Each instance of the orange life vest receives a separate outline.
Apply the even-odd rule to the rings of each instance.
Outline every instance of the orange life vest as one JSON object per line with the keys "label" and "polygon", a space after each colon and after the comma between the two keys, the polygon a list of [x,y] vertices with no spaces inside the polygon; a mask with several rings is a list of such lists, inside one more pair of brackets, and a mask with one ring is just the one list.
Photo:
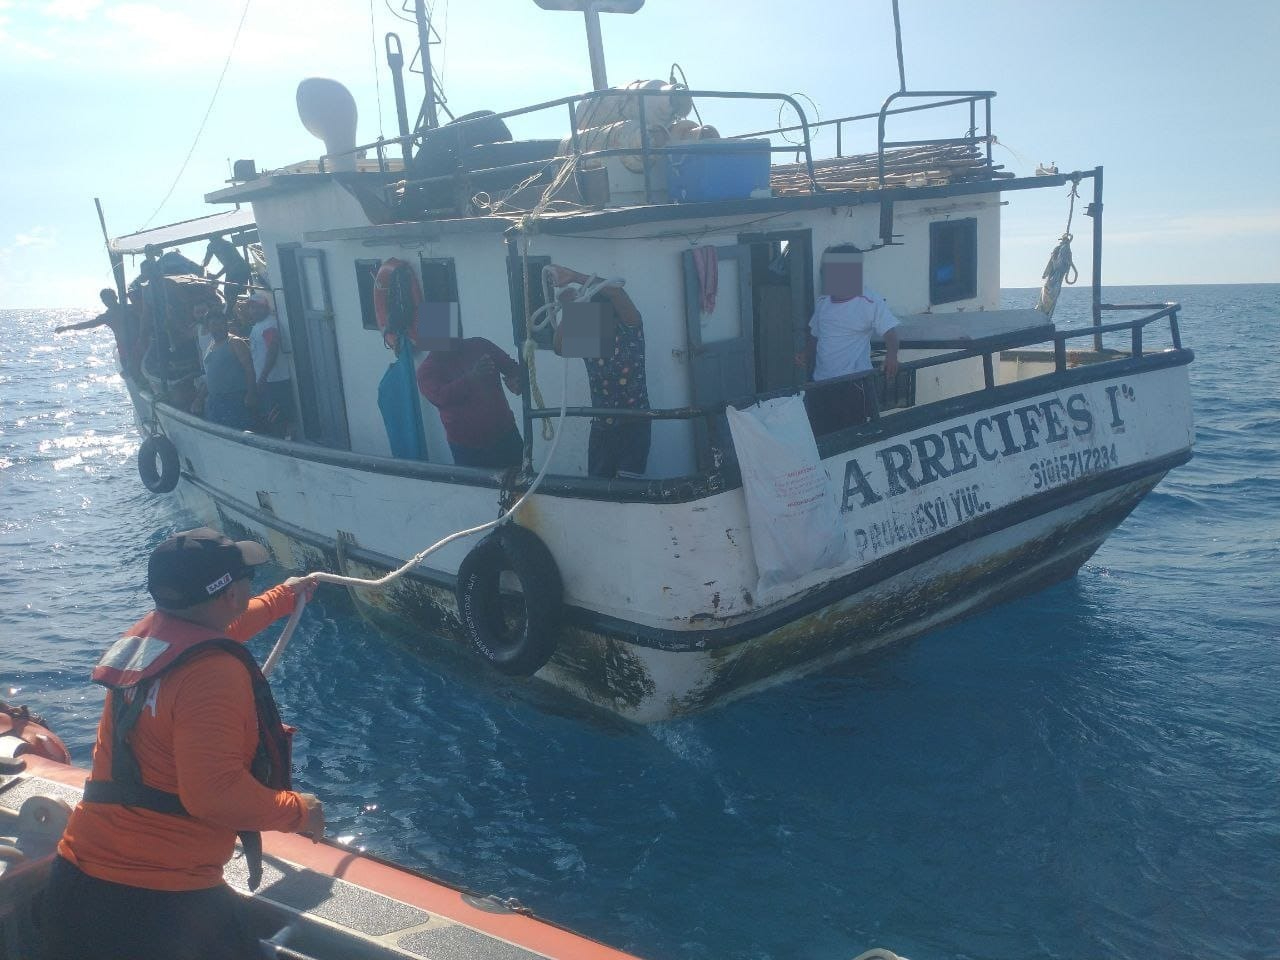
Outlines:
{"label": "orange life vest", "polygon": [[[92,672],[92,680],[108,688],[112,715],[112,768],[110,781],[87,781],[84,793],[85,802],[121,804],[177,816],[189,816],[178,795],[147,786],[142,780],[140,768],[128,739],[147,701],[151,685],[166,672],[201,652],[217,648],[239,659],[249,672],[257,715],[259,743],[249,772],[263,785],[276,790],[291,790],[291,741],[293,729],[282,724],[272,692],[254,657],[243,645],[204,627],[155,611],[133,626],[109,649]],[[261,877],[261,836],[256,830],[239,832],[249,871],[249,889],[256,889]]]}

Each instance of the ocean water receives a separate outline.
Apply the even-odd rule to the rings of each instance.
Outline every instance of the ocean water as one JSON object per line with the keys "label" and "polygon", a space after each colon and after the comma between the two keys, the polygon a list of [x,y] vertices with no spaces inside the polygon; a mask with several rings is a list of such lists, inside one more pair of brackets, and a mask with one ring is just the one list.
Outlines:
{"label": "ocean water", "polygon": [[[340,596],[323,596],[309,608],[274,681],[285,715],[302,727],[295,779],[324,798],[333,832],[357,845],[484,892],[515,897],[542,915],[648,958],[755,958],[845,960],[876,944],[917,960],[937,958],[1259,958],[1280,956],[1280,407],[1274,363],[1280,352],[1280,285],[1108,288],[1109,302],[1181,300],[1183,341],[1198,353],[1191,370],[1197,422],[1196,459],[1167,477],[1073,580],[911,642],[695,717],[644,729],[604,724],[547,709],[409,652],[357,619]],[[51,327],[80,313],[0,310],[0,696],[44,712],[80,763],[87,763],[103,695],[86,678],[102,648],[147,608],[145,569],[148,550],[171,531],[194,523],[170,498],[147,494],[135,474],[137,437],[107,330],[53,337]],[[1087,291],[1068,289],[1059,308],[1060,325],[1087,318]],[[1031,305],[1033,291],[1007,291],[1006,306]],[[263,656],[275,634],[254,642]]]}

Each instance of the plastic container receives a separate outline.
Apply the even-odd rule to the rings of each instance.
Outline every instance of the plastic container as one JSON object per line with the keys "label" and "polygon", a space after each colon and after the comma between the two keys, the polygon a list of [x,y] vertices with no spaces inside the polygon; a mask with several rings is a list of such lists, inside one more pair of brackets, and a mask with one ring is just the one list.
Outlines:
{"label": "plastic container", "polygon": [[667,187],[670,200],[679,203],[739,199],[768,194],[771,153],[769,139],[709,140],[681,145],[680,151],[667,154]]}

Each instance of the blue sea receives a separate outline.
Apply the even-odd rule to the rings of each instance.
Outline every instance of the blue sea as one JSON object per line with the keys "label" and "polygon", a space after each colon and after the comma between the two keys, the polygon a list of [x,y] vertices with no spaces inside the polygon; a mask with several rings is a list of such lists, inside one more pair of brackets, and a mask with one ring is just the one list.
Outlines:
{"label": "blue sea", "polygon": [[[413,654],[359,620],[337,594],[311,605],[274,680],[286,716],[302,727],[295,778],[324,799],[333,831],[351,843],[478,890],[516,898],[540,914],[647,958],[846,960],[877,944],[912,958],[1187,960],[1280,957],[1280,377],[1280,285],[1107,288],[1108,302],[1180,300],[1183,341],[1198,353],[1191,370],[1197,426],[1196,459],[1167,477],[1073,580],[878,654],[692,718],[643,729],[602,723],[543,707]],[[145,558],[161,537],[196,520],[141,486],[134,466],[138,438],[106,329],[54,338],[50,328],[88,314],[64,311],[0,311],[0,696],[45,713],[80,763],[87,763],[103,695],[86,678],[101,649],[146,609]],[[1065,291],[1058,323],[1087,322],[1087,289]],[[1034,291],[1012,290],[1005,305],[1031,305]]]}

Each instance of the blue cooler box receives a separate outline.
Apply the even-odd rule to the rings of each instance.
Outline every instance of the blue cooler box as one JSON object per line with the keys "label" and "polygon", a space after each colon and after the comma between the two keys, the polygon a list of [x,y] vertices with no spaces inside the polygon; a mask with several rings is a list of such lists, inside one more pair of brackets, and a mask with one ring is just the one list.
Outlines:
{"label": "blue cooler box", "polygon": [[748,198],[754,191],[769,190],[770,156],[771,141],[767,139],[744,140],[710,140],[681,145],[678,152],[667,153],[667,186],[669,198],[675,202],[699,202]]}

